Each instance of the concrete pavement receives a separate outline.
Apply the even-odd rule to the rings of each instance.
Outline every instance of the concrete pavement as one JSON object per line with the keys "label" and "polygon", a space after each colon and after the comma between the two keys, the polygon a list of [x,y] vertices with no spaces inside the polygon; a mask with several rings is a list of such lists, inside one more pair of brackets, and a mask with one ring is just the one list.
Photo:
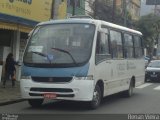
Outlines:
{"label": "concrete pavement", "polygon": [[[87,105],[82,102],[62,101],[53,102],[51,101],[46,101],[41,107],[33,109],[28,103],[29,102],[20,102],[20,103],[3,106],[0,107],[0,113],[20,114],[37,115],[41,118],[40,114],[41,116],[46,115],[44,119],[48,119],[49,115],[53,115],[52,119],[56,120],[55,115],[61,115],[59,116],[67,115],[71,115],[71,117],[65,117],[66,120],[73,118],[76,120],[82,115],[87,115],[91,116],[94,114],[95,116],[102,115],[118,115],[122,114],[125,115],[128,120],[128,115],[137,114],[141,116],[141,114],[144,115],[156,115],[158,116],[157,120],[160,120],[159,118],[160,108],[160,83],[153,83],[153,84],[142,86],[144,87],[139,87],[134,89],[134,93],[132,97],[129,98],[123,97],[119,94],[112,95],[104,98],[102,103],[99,108],[95,110],[91,110],[87,108]],[[113,119],[109,118],[105,117],[105,120],[111,120]],[[153,117],[152,118],[148,118],[148,120],[155,120],[157,119],[152,119]],[[86,119],[89,120],[88,117],[85,117],[84,120]],[[120,120],[119,116],[116,120]],[[133,119],[129,119],[131,120],[135,120],[134,117]],[[78,120],[83,120],[83,118],[82,118]],[[73,115],[78,115],[77,117]],[[127,119],[123,119],[121,120],[125,120]],[[38,117],[37,120],[39,120]],[[144,83],[147,84],[149,83]],[[102,119],[97,119],[100,120]]]}
{"label": "concrete pavement", "polygon": [[11,80],[9,80],[6,82],[6,86],[4,89],[1,81],[0,86],[0,106],[5,105],[11,104],[14,103],[24,101],[21,99],[20,90],[20,85],[19,81],[17,81],[15,82],[15,86],[16,87],[12,88]]}

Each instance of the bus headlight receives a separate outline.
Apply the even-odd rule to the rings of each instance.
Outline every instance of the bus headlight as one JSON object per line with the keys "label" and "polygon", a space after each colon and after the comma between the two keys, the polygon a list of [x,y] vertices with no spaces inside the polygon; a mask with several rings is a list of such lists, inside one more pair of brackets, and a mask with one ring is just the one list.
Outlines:
{"label": "bus headlight", "polygon": [[89,75],[85,77],[74,76],[73,79],[76,80],[94,80],[93,77],[93,75]]}
{"label": "bus headlight", "polygon": [[31,80],[31,76],[27,76],[23,75],[22,74],[21,79],[27,79]]}

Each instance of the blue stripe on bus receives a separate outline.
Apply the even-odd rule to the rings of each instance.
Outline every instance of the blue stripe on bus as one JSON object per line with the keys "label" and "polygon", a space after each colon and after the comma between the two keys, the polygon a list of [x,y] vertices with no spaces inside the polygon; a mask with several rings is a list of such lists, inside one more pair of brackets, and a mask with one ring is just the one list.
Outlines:
{"label": "blue stripe on bus", "polygon": [[24,76],[28,76],[43,77],[65,77],[80,76],[87,76],[89,68],[89,63],[85,65],[80,67],[63,68],[43,68],[29,67],[23,66],[22,69],[22,75]]}

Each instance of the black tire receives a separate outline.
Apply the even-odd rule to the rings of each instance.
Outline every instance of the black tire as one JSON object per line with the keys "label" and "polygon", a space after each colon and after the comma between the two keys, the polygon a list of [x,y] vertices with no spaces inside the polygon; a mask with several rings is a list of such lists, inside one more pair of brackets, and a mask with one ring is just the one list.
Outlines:
{"label": "black tire", "polygon": [[98,108],[101,102],[102,97],[102,93],[100,88],[99,85],[96,85],[94,92],[92,101],[89,102],[89,107],[90,109],[94,109]]}
{"label": "black tire", "polygon": [[133,94],[133,89],[134,87],[133,80],[130,81],[129,89],[125,91],[124,92],[124,97],[131,97]]}
{"label": "black tire", "polygon": [[44,100],[42,99],[29,99],[28,102],[32,107],[36,108],[41,106]]}
{"label": "black tire", "polygon": [[145,83],[149,81],[148,80],[146,76],[145,77]]}
{"label": "black tire", "polygon": [[145,83],[147,83],[151,82],[151,79],[145,78]]}

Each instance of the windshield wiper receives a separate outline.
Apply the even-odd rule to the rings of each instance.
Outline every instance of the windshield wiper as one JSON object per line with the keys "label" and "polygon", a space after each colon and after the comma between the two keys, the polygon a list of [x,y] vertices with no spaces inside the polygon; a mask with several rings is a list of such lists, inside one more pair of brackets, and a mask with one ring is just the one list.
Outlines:
{"label": "windshield wiper", "polygon": [[48,55],[45,54],[40,52],[32,51],[31,52],[33,53],[41,56],[46,57],[50,64],[51,64],[51,60],[49,59]]}
{"label": "windshield wiper", "polygon": [[71,54],[67,51],[62,49],[56,48],[51,48],[57,51],[65,53],[69,55],[73,61],[75,65],[76,64],[77,65],[76,61]]}

